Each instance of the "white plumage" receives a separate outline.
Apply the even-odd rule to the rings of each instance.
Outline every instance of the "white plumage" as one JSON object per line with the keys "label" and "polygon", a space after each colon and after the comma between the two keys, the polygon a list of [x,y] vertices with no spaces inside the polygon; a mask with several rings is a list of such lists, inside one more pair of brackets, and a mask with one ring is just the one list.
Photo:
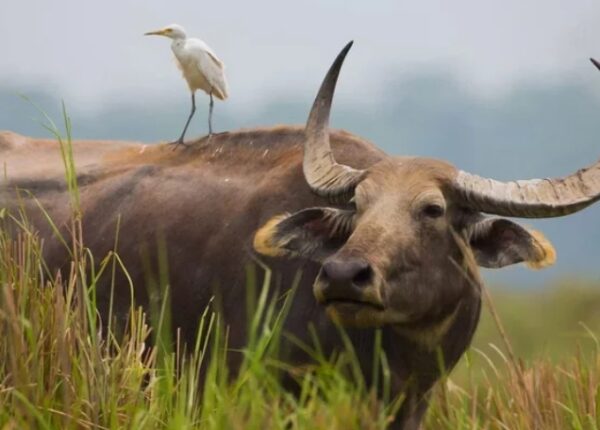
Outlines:
{"label": "white plumage", "polygon": [[212,92],[214,96],[222,100],[226,99],[228,95],[228,90],[224,72],[224,66],[222,62],[210,48],[206,43],[199,39],[193,38],[188,38],[184,39],[175,39],[172,43],[172,49],[178,64],[192,92],[199,89],[205,91],[208,95]]}
{"label": "white plumage", "polygon": [[158,35],[168,37],[172,39],[171,47],[179,67],[192,93],[192,110],[180,138],[173,143],[183,144],[183,140],[191,119],[195,111],[195,91],[201,89],[210,96],[209,113],[209,134],[212,134],[212,122],[213,96],[224,101],[228,96],[228,88],[224,72],[224,64],[204,41],[196,38],[188,38],[183,28],[175,23],[160,30],[144,33],[148,35]]}

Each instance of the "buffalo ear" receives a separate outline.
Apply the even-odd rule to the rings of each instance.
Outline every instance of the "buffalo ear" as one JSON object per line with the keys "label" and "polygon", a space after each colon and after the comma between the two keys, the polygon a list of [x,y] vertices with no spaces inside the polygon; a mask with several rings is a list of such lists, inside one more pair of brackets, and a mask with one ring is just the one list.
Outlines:
{"label": "buffalo ear", "polygon": [[477,262],[480,266],[490,268],[498,268],[517,263],[524,262],[531,268],[540,269],[554,264],[556,257],[556,253],[551,243],[540,232],[528,230],[510,220],[499,218],[486,218],[470,226],[468,233],[470,244]]}
{"label": "buffalo ear", "polygon": [[329,208],[308,208],[292,214],[286,214],[275,216],[265,223],[255,234],[253,244],[255,250],[261,254],[274,257],[281,256],[297,257],[301,256],[317,261],[321,261],[339,249],[346,241],[352,232],[354,221],[354,211]]}

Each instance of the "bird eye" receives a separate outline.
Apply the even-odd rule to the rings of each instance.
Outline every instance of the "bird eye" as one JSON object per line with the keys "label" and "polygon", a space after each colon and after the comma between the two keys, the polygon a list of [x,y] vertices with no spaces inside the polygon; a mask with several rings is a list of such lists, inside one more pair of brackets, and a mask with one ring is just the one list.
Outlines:
{"label": "bird eye", "polygon": [[441,217],[444,213],[445,212],[444,207],[438,204],[427,204],[423,209],[423,214],[428,217],[431,218],[437,218]]}

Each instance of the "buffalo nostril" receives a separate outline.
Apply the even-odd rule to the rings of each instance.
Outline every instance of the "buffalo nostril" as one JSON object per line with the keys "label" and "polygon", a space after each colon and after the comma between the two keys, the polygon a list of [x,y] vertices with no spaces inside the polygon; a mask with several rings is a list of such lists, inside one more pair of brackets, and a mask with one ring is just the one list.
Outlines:
{"label": "buffalo nostril", "polygon": [[352,279],[353,284],[360,287],[365,286],[371,283],[373,274],[373,272],[370,266],[366,266],[357,273],[356,274]]}
{"label": "buffalo nostril", "polygon": [[324,278],[334,283],[352,283],[357,286],[363,286],[367,284],[372,280],[373,272],[369,264],[365,260],[358,258],[350,258],[348,259],[332,259],[324,263],[322,273]]}

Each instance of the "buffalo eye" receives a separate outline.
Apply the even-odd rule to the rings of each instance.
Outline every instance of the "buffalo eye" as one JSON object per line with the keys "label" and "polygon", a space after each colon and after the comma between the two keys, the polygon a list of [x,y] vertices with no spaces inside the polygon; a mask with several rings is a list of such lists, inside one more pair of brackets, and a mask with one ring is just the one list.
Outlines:
{"label": "buffalo eye", "polygon": [[422,211],[423,215],[429,218],[438,218],[444,215],[445,211],[444,207],[443,206],[438,204],[432,203],[433,204],[428,204],[423,207]]}

